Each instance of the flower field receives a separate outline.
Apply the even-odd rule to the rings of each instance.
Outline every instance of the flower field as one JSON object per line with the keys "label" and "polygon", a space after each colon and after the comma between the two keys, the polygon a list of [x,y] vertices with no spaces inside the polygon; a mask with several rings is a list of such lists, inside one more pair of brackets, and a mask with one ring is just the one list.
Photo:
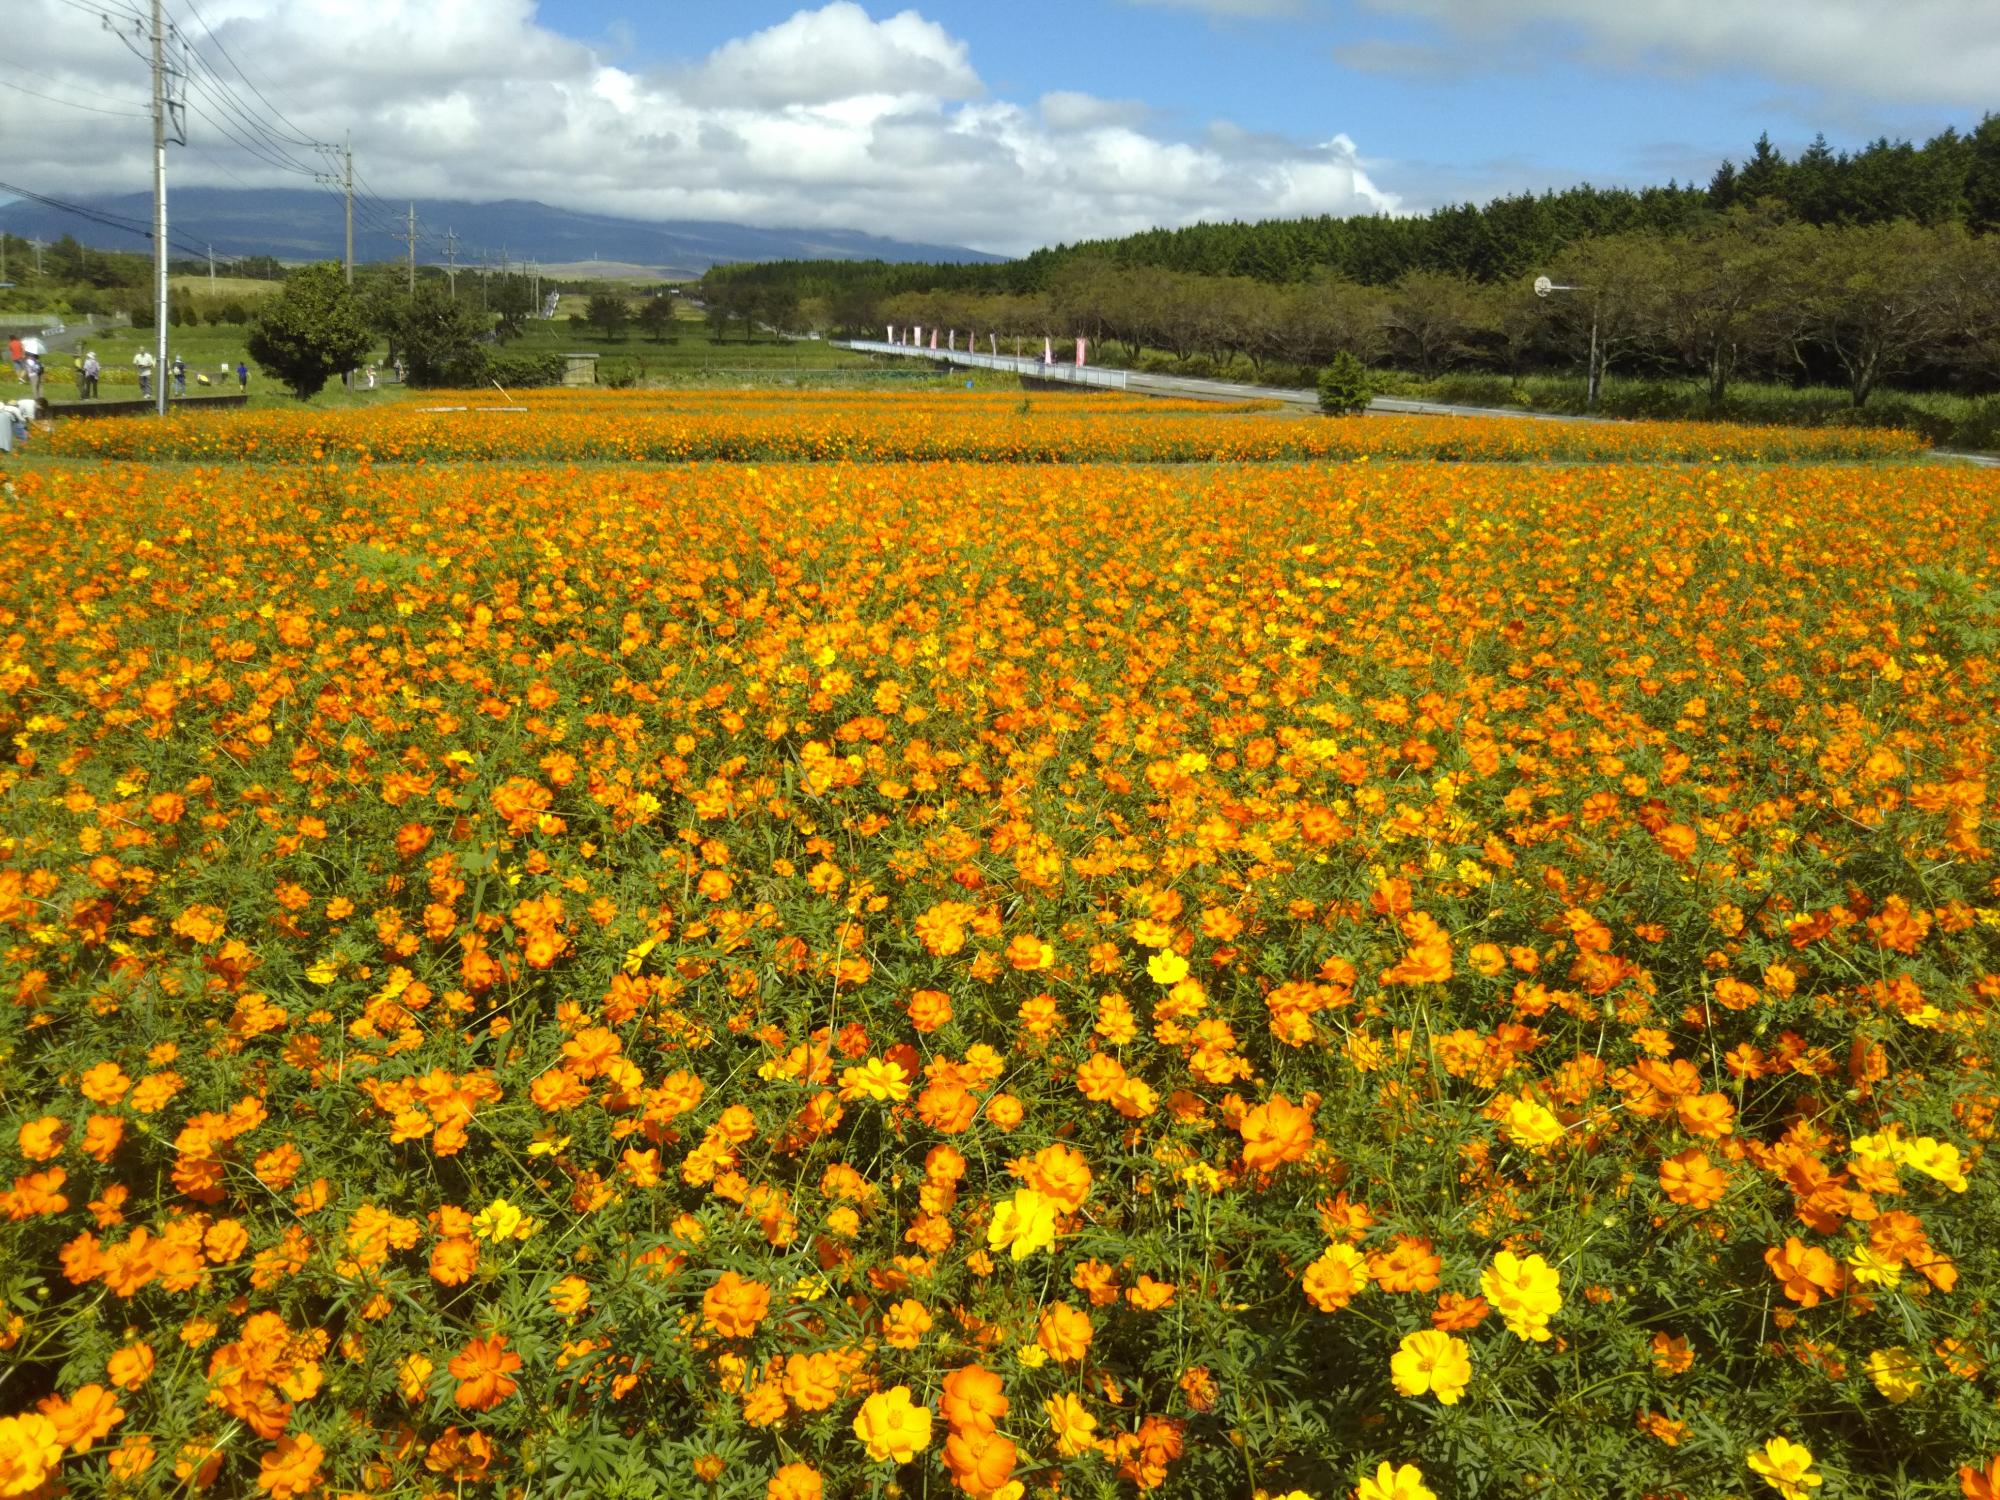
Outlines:
{"label": "flower field", "polygon": [[[884,461],[963,441],[988,462],[542,467],[682,441],[783,447],[771,409],[705,397],[653,415],[606,400],[552,417],[292,414],[65,426],[69,453],[231,461],[17,465],[0,508],[0,1495],[566,1495],[786,1500],[863,1495],[1571,1500],[1971,1496],[2000,1494],[2000,1175],[1985,1159],[1999,1110],[2000,872],[1993,850],[2000,716],[2000,473],[1811,458],[1898,451],[1873,434],[1409,423],[936,404],[869,438]],[[1209,455],[1352,437],[1379,463],[1148,467],[1110,461],[1156,442]],[[1619,457],[1551,466],[1407,463],[1443,432],[1495,457]],[[801,406],[799,447],[865,428],[851,400]],[[1023,419],[1054,463],[1003,463]],[[512,462],[452,463],[489,440]]]}
{"label": "flower field", "polygon": [[218,421],[203,413],[65,423],[49,442],[50,451],[69,456],[145,461],[247,462],[678,461],[785,461],[1051,463],[1138,462],[1239,462],[1328,459],[1406,459],[1506,461],[1708,461],[1809,462],[1910,457],[1924,446],[1913,434],[1851,427],[1804,429],[1730,427],[1699,423],[1582,423],[1398,416],[1336,422],[1252,402],[1234,408],[1106,394],[1035,397],[955,393],[857,397],[853,392],[529,392],[515,399],[526,411],[480,410],[503,404],[498,391],[438,395],[435,402],[394,404],[365,412],[266,410]]}

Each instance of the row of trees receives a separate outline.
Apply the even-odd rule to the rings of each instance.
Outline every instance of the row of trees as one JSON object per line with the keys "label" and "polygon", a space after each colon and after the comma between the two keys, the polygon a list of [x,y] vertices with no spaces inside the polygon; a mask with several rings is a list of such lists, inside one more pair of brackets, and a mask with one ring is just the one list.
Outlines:
{"label": "row of trees", "polygon": [[1447,206],[1421,216],[1322,217],[1242,223],[1203,223],[1045,249],[1005,264],[842,262],[778,262],[719,268],[706,279],[711,287],[728,280],[789,287],[798,298],[835,304],[914,291],[1046,292],[1075,260],[1093,260],[1271,282],[1303,283],[1328,273],[1366,285],[1391,286],[1413,271],[1437,271],[1492,284],[1530,278],[1570,246],[1584,240],[1627,234],[1666,236],[1692,232],[1712,217],[1763,204],[1791,221],[1822,227],[1858,227],[1908,221],[1927,226],[1960,224],[1976,234],[2000,230],[2000,115],[1987,115],[1969,132],[1947,129],[1920,145],[1882,138],[1855,152],[1834,152],[1822,138],[1791,159],[1762,136],[1739,165],[1725,160],[1706,186],[1673,184],[1636,190],[1583,186]]}
{"label": "row of trees", "polygon": [[379,343],[387,342],[390,360],[402,360],[408,382],[420,386],[476,386],[497,375],[521,383],[538,383],[551,377],[549,355],[509,362],[495,350],[520,333],[534,306],[526,277],[503,277],[482,288],[471,285],[454,292],[443,275],[421,275],[412,288],[403,274],[376,267],[350,287],[341,266],[326,261],[297,269],[260,306],[249,337],[249,351],[262,369],[282,381],[303,401],[340,374],[359,365]]}
{"label": "row of trees", "polygon": [[1489,286],[1455,273],[1413,269],[1386,287],[1368,286],[1326,271],[1300,282],[1275,284],[1089,259],[1073,261],[1040,293],[918,292],[818,304],[827,325],[880,335],[882,325],[945,327],[1031,342],[1083,334],[1112,358],[1135,364],[1151,352],[1302,367],[1322,367],[1340,352],[1433,376],[1459,366],[1520,372],[1573,359],[1600,375],[1607,370],[1698,374],[1718,405],[1734,379],[1749,373],[1843,384],[1857,408],[1888,378],[1911,375],[1928,384],[1986,385],[2000,377],[2000,238],[1975,238],[1957,226],[1905,222],[1857,227],[1819,227],[1785,220],[1767,207],[1718,215],[1679,235],[1611,235],[1576,243],[1542,267],[1565,290],[1538,298],[1528,278]]}

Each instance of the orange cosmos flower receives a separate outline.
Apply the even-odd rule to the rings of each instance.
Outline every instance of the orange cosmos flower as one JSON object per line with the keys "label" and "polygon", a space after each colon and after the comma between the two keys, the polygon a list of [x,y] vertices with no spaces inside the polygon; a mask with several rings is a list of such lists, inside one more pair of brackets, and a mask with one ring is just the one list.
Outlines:
{"label": "orange cosmos flower", "polygon": [[68,1125],[57,1116],[49,1115],[23,1123],[20,1127],[17,1136],[18,1147],[23,1157],[32,1162],[48,1161],[59,1155],[68,1134]]}
{"label": "orange cosmos flower", "polygon": [[475,1411],[490,1410],[517,1390],[519,1384],[509,1377],[524,1364],[521,1357],[506,1348],[506,1338],[497,1335],[490,1338],[474,1338],[449,1363],[449,1372],[460,1381],[453,1398],[458,1406]]}
{"label": "orange cosmos flower", "polygon": [[1038,1324],[1037,1344],[1052,1358],[1061,1363],[1080,1362],[1086,1355],[1093,1336],[1093,1326],[1088,1315],[1062,1300],[1049,1305],[1042,1314]]}
{"label": "orange cosmos flower", "polygon": [[770,1309],[770,1290],[760,1282],[743,1278],[733,1271],[723,1273],[704,1293],[702,1304],[705,1326],[725,1338],[745,1338],[753,1336]]}
{"label": "orange cosmos flower", "polygon": [[1841,1283],[1840,1265],[1822,1249],[1806,1246],[1795,1236],[1790,1236],[1782,1248],[1767,1249],[1764,1259],[1781,1284],[1787,1298],[1807,1308],[1815,1306],[1826,1296],[1836,1293]]}
{"label": "orange cosmos flower", "polygon": [[977,1497],[990,1496],[1008,1482],[1017,1462],[1015,1443],[991,1430],[955,1430],[947,1437],[943,1459],[955,1485],[968,1494]]}
{"label": "orange cosmos flower", "polygon": [[823,1478],[817,1470],[806,1464],[794,1462],[783,1466],[768,1480],[765,1500],[823,1500],[824,1492]]}
{"label": "orange cosmos flower", "polygon": [[975,1364],[956,1369],[944,1378],[940,1408],[948,1424],[956,1430],[991,1430],[1007,1412],[1009,1404],[998,1375]]}
{"label": "orange cosmos flower", "polygon": [[833,1358],[826,1354],[815,1353],[806,1355],[793,1355],[786,1358],[782,1387],[784,1395],[794,1404],[806,1411],[817,1411],[829,1408],[838,1397],[842,1383],[840,1367]]}
{"label": "orange cosmos flower", "polygon": [[1312,1118],[1307,1110],[1293,1105],[1283,1094],[1275,1094],[1268,1101],[1244,1114],[1238,1127],[1244,1142],[1243,1155],[1245,1166],[1258,1171],[1270,1171],[1284,1163],[1300,1159],[1310,1150],[1313,1140]]}
{"label": "orange cosmos flower", "polygon": [[319,1471],[324,1455],[321,1445],[307,1433],[285,1435],[273,1450],[261,1459],[257,1487],[271,1496],[273,1500],[293,1500],[310,1492],[319,1483]]}
{"label": "orange cosmos flower", "polygon": [[1080,1209],[1091,1188],[1092,1174],[1087,1162],[1081,1154],[1061,1144],[1053,1144],[1027,1159],[1010,1163],[1010,1169],[1021,1181],[1055,1203],[1062,1213],[1075,1213]]}
{"label": "orange cosmos flower", "polygon": [[1661,1189],[1673,1203],[1698,1209],[1709,1208],[1721,1201],[1727,1191],[1728,1177],[1723,1169],[1711,1163],[1708,1157],[1697,1148],[1690,1148],[1662,1162],[1658,1175]]}
{"label": "orange cosmos flower", "polygon": [[145,1384],[154,1369],[155,1355],[150,1343],[138,1342],[120,1349],[111,1356],[107,1366],[107,1373],[112,1384],[125,1391],[136,1391]]}
{"label": "orange cosmos flower", "polygon": [[90,1384],[80,1387],[71,1397],[49,1396],[38,1403],[38,1410],[54,1424],[59,1441],[73,1453],[81,1454],[89,1450],[96,1440],[107,1435],[125,1416],[114,1394],[100,1385]]}

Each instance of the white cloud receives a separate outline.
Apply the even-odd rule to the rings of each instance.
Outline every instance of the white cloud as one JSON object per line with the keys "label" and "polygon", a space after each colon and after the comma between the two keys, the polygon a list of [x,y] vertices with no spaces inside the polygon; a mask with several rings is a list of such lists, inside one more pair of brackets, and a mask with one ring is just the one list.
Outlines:
{"label": "white cloud", "polygon": [[[1433,21],[1473,56],[1488,56],[1494,44],[1580,45],[1585,60],[1602,66],[1690,71],[1743,71],[1847,98],[1984,109],[1993,101],[1993,79],[2000,74],[2000,5],[1991,0],[1918,0],[1890,7],[1881,0],[1647,0],[1640,4],[1607,4],[1602,0],[1367,0],[1376,11]],[[1420,49],[1408,53],[1410,61],[1435,66]]]}
{"label": "white cloud", "polygon": [[1146,122],[1153,112],[1147,105],[1138,100],[1110,100],[1075,91],[1053,91],[1040,96],[1039,108],[1042,119],[1052,130],[1069,131],[1109,126],[1136,127]]}
{"label": "white cloud", "polygon": [[[1145,105],[1059,91],[1025,104],[990,96],[963,41],[911,9],[877,19],[851,0],[838,0],[724,44],[699,62],[651,73],[616,67],[592,48],[541,23],[531,0],[202,0],[202,12],[232,56],[303,136],[334,141],[351,128],[358,166],[384,198],[523,199],[636,218],[725,220],[765,226],[834,227],[1007,252],[1205,218],[1396,210],[1398,198],[1377,186],[1345,136],[1316,146],[1213,127],[1195,142],[1162,135]],[[86,115],[0,89],[0,138],[9,141],[9,179],[61,196],[143,190],[149,181],[150,136],[143,120]],[[144,64],[64,0],[17,0],[10,58],[71,97],[143,98]],[[246,131],[211,89],[195,92],[189,151],[171,152],[173,180],[181,184],[299,186],[302,180],[234,146],[221,126]],[[248,100],[249,89],[204,41],[212,65]],[[308,148],[290,154],[323,166]]]}
{"label": "white cloud", "polygon": [[966,100],[983,92],[964,45],[940,26],[909,10],[877,23],[853,0],[835,0],[817,11],[801,10],[787,20],[743,38],[730,40],[677,82],[677,90],[690,99],[719,106],[809,106],[869,95],[911,95]]}

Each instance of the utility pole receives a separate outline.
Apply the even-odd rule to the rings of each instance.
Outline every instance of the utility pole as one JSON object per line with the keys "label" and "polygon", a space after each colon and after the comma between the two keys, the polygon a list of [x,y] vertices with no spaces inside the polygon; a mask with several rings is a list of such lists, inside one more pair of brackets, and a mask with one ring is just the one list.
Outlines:
{"label": "utility pole", "polygon": [[480,286],[481,294],[481,309],[483,314],[487,309],[487,251],[482,248],[481,255]]}
{"label": "utility pole", "polygon": [[36,237],[29,241],[35,255],[36,274],[39,279],[43,273],[43,261],[42,256],[47,243]]}
{"label": "utility pole", "polygon": [[168,331],[168,259],[166,182],[167,100],[164,63],[165,24],[162,0],[151,0],[150,31],[154,168],[154,244],[156,363],[154,374],[156,413],[163,418],[166,414],[169,370]]}
{"label": "utility pole", "polygon": [[444,239],[444,249],[449,288],[454,302],[456,295],[455,285],[456,265],[456,250],[457,238],[454,231],[448,227]]}
{"label": "utility pole", "polygon": [[351,140],[351,131],[344,134],[343,153],[344,161],[343,185],[345,201],[345,274],[347,286],[352,287],[354,262],[353,243],[353,174]]}
{"label": "utility pole", "polygon": [[406,221],[407,268],[407,289],[413,296],[415,284],[416,252],[416,221],[413,201],[409,205]]}
{"label": "utility pole", "polygon": [[212,293],[214,287],[215,277],[215,260],[211,243],[207,247],[208,277]]}

